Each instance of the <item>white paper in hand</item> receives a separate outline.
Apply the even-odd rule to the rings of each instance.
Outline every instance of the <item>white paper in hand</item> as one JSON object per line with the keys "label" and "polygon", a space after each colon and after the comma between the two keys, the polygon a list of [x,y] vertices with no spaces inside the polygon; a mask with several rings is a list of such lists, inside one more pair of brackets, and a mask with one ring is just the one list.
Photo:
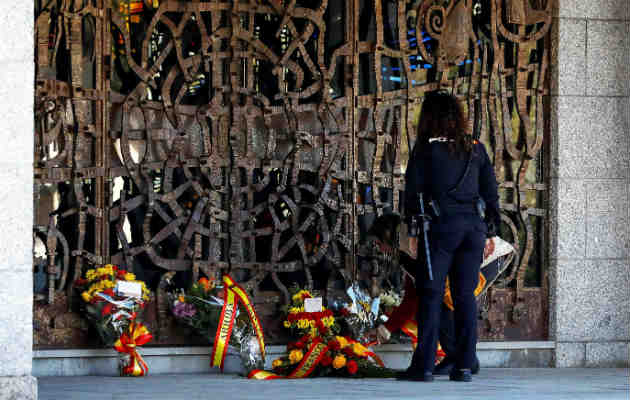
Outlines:
{"label": "white paper in hand", "polygon": [[133,297],[142,298],[142,285],[138,282],[133,282],[117,280],[116,282],[115,291],[116,295],[124,297]]}
{"label": "white paper in hand", "polygon": [[317,297],[313,298],[308,298],[304,299],[304,308],[305,312],[321,312],[323,304],[322,297]]}

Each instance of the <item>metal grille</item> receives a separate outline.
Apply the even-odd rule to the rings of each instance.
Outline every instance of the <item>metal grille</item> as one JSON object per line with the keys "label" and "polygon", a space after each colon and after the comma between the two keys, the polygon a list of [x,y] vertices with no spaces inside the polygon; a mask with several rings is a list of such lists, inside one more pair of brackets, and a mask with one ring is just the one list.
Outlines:
{"label": "metal grille", "polygon": [[[76,298],[71,284],[88,265],[110,262],[127,266],[157,291],[157,298],[146,316],[159,344],[191,343],[177,332],[168,314],[163,290],[166,276],[186,285],[203,274],[211,277],[228,270],[253,295],[271,341],[282,339],[274,314],[288,299],[287,286],[295,282],[333,294],[361,274],[357,252],[374,217],[388,211],[403,212],[400,202],[408,153],[415,140],[414,128],[425,91],[440,89],[452,91],[466,104],[470,130],[488,146],[501,185],[503,237],[513,242],[519,253],[515,262],[484,299],[479,336],[486,339],[541,339],[547,336],[547,281],[545,267],[546,168],[545,141],[552,0],[367,1],[245,0],[236,1],[134,0],[38,0],[36,6],[36,104],[34,260],[35,288],[35,345],[55,347],[89,345],[86,325],[71,310]],[[380,282],[387,269],[381,267],[375,280]]]}

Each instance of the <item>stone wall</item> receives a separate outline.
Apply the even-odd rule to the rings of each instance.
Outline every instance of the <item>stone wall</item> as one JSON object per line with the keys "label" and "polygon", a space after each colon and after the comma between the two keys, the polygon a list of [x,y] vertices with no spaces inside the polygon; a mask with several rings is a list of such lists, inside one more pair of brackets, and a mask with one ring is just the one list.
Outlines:
{"label": "stone wall", "polygon": [[34,45],[33,40],[34,6],[32,1],[0,1],[0,83],[0,98],[2,102],[2,117],[0,121],[0,179],[4,187],[0,193],[0,363],[0,399],[33,399],[37,397],[36,379],[31,376],[32,362],[32,254],[33,188],[33,93],[34,71],[33,57]]}
{"label": "stone wall", "polygon": [[553,59],[552,120],[551,138],[552,144],[552,219],[551,294],[551,336],[556,342],[556,366],[561,367],[607,367],[628,365],[630,346],[630,276],[629,253],[630,240],[629,195],[630,171],[630,5],[627,0],[559,0],[559,8],[556,12],[554,41],[556,52]]}

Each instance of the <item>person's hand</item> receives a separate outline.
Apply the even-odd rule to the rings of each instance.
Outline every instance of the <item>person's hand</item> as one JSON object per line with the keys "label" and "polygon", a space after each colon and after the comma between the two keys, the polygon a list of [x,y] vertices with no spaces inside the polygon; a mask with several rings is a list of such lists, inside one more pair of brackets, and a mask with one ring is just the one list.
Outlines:
{"label": "person's hand", "polygon": [[418,246],[418,238],[416,237],[409,237],[409,248],[410,256],[415,259],[417,258]]}
{"label": "person's hand", "polygon": [[493,238],[487,238],[486,241],[483,256],[484,259],[491,255],[494,252],[495,246]]}

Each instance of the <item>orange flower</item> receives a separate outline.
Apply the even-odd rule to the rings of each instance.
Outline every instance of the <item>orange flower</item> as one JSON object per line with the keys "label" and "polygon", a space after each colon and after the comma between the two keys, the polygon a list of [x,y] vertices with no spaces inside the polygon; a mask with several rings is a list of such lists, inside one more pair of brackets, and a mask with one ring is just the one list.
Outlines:
{"label": "orange flower", "polygon": [[203,277],[198,280],[198,283],[203,287],[205,291],[208,291],[212,289],[213,287],[213,283],[205,277]]}
{"label": "orange flower", "polygon": [[303,352],[300,350],[294,349],[296,350],[292,350],[289,355],[289,358],[292,363],[296,363],[302,360],[303,356]]}
{"label": "orange flower", "polygon": [[343,368],[346,364],[346,358],[342,355],[338,355],[334,358],[333,363],[333,368],[338,369]]}

